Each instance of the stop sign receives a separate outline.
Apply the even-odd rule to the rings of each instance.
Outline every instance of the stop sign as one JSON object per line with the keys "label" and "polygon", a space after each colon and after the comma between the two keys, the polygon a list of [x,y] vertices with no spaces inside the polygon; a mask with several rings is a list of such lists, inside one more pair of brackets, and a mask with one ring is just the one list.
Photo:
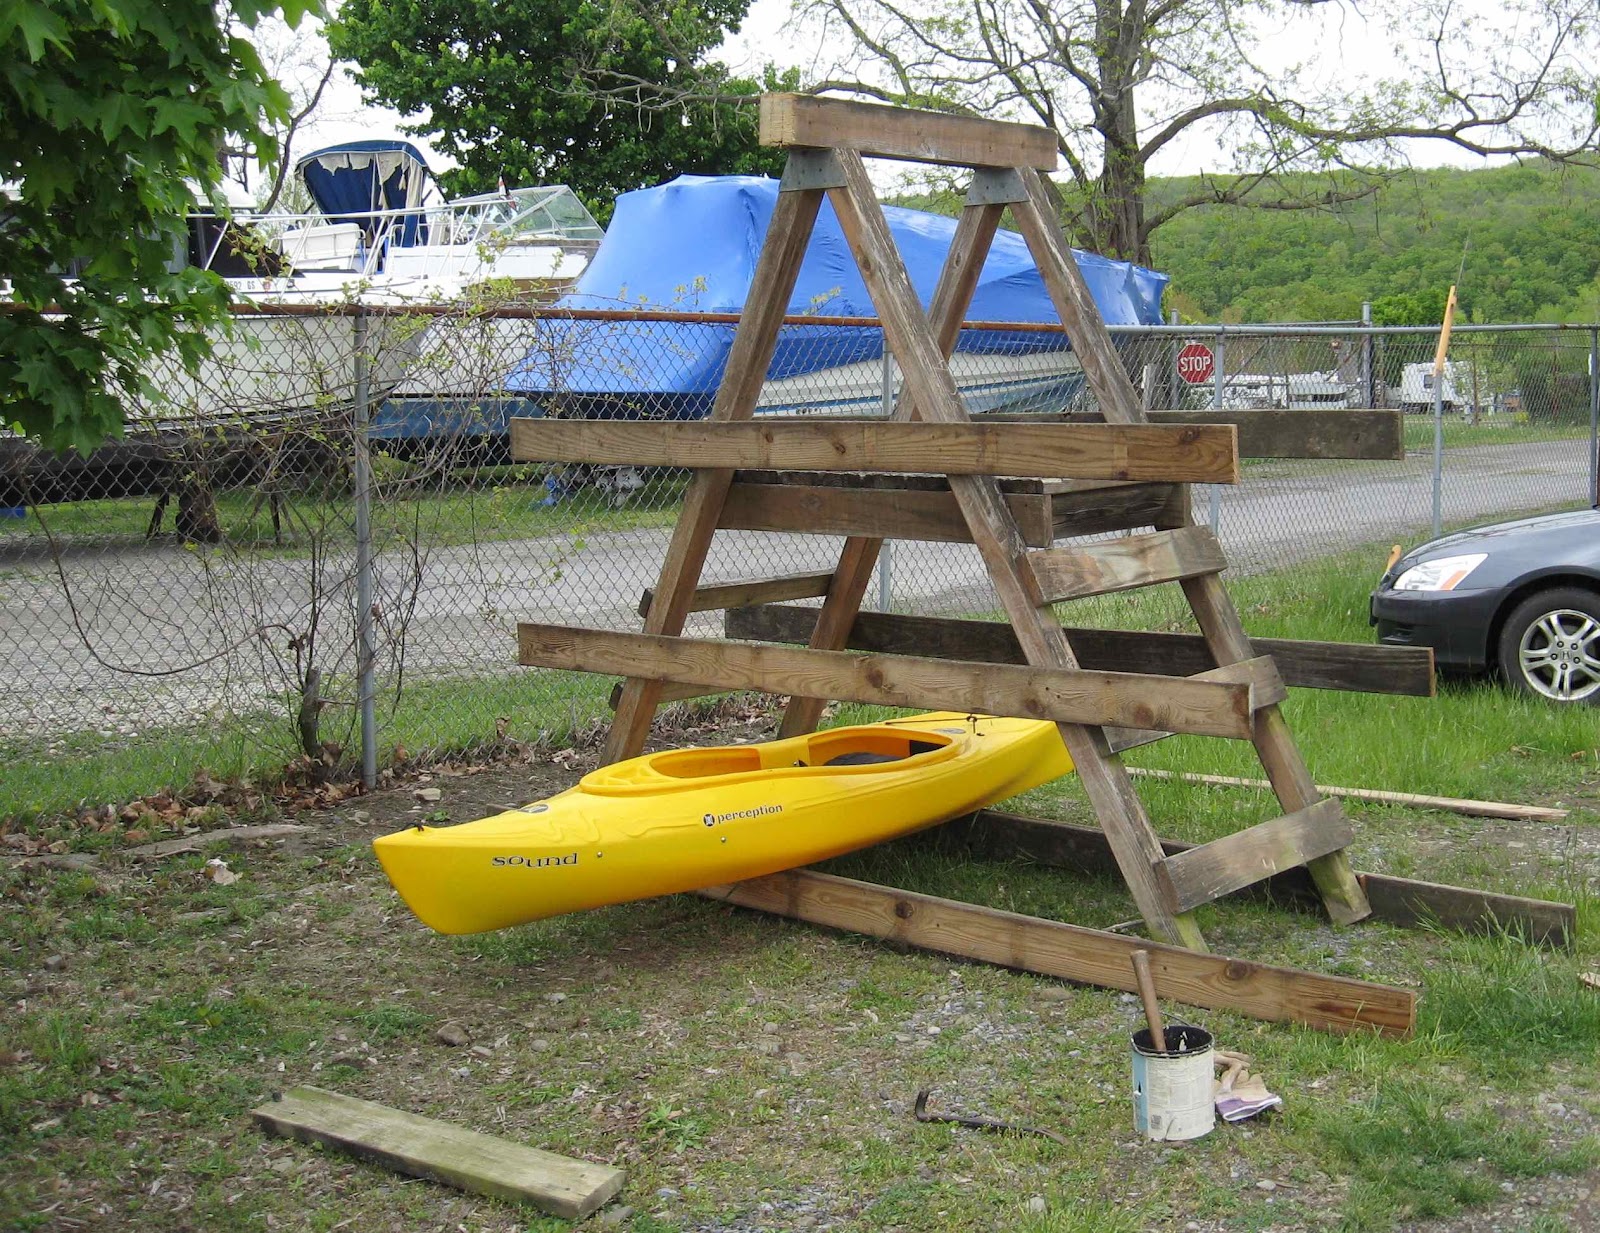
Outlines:
{"label": "stop sign", "polygon": [[1188,343],[1179,351],[1177,359],[1177,371],[1182,380],[1190,384],[1200,384],[1212,379],[1215,369],[1214,355],[1210,348],[1200,343]]}

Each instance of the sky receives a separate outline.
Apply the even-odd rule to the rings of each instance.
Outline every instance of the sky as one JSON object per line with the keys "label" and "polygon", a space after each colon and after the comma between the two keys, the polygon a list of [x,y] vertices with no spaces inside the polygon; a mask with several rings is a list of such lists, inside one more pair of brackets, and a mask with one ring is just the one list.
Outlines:
{"label": "sky", "polygon": [[[1315,48],[1310,70],[1330,82],[1349,78],[1355,65],[1368,74],[1394,72],[1399,62],[1387,36],[1375,32],[1343,7],[1331,5],[1321,10],[1299,10],[1293,32],[1266,32],[1264,56],[1285,66],[1303,57],[1308,46]],[[421,147],[436,171],[448,169],[450,161],[429,146],[427,139],[402,133],[403,117],[386,109],[364,104],[354,80],[341,70],[327,92],[314,122],[307,125],[296,139],[296,155],[325,144],[362,137],[405,137]],[[823,68],[818,51],[786,28],[792,0],[754,0],[741,32],[725,42],[719,57],[736,71],[754,72],[769,57],[806,70]],[[1196,127],[1163,151],[1151,169],[1157,175],[1183,175],[1225,168],[1227,150],[1214,133]],[[1482,166],[1482,160],[1439,143],[1414,143],[1408,154],[1417,165]],[[308,20],[297,33],[263,31],[259,43],[268,44],[284,41],[300,48],[300,58],[308,63],[315,59],[315,45],[326,48]],[[1306,20],[1321,20],[1321,28],[1308,37]],[[1491,0],[1466,0],[1470,5]]]}

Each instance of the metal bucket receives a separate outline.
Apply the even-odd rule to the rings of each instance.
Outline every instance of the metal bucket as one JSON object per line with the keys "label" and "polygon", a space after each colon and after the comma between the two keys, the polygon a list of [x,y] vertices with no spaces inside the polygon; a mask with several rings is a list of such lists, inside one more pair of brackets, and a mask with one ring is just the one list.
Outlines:
{"label": "metal bucket", "polygon": [[1132,1034],[1132,1073],[1136,1130],[1152,1141],[1192,1140],[1211,1132],[1216,1121],[1213,1094],[1214,1046],[1212,1035],[1199,1027],[1178,1024],[1165,1027],[1166,1052],[1156,1050],[1148,1027]]}

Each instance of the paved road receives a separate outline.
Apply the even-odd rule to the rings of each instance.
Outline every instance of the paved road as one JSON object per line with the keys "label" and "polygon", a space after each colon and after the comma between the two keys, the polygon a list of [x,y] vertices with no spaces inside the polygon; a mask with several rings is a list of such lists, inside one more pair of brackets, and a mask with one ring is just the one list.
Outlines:
{"label": "paved road", "polygon": [[[289,639],[306,631],[311,589],[307,560],[244,559],[187,550],[172,544],[69,545],[59,570],[40,539],[0,544],[0,622],[5,629],[0,738],[94,732],[115,740],[170,723],[202,724],[265,705],[281,713],[294,666]],[[393,663],[403,622],[407,679],[508,674],[513,664],[517,619],[637,629],[634,607],[642,590],[656,581],[666,540],[663,530],[594,535],[580,545],[560,538],[435,549],[418,561],[395,551],[380,559],[378,592],[384,612],[381,658]],[[1246,483],[1222,494],[1220,527],[1235,573],[1259,570],[1363,544],[1424,538],[1431,516],[1431,459],[1424,455],[1399,463],[1272,463],[1248,468]],[[1555,442],[1457,450],[1448,457],[1445,521],[1486,520],[1508,512],[1583,504],[1589,474],[1582,442]],[[893,607],[906,611],[964,613],[996,607],[975,551],[969,545],[895,544],[891,566]],[[726,532],[718,537],[705,575],[707,582],[833,567],[837,539]],[[319,662],[348,662],[354,602],[347,559],[324,563]],[[1198,515],[1208,516],[1207,491],[1197,490]],[[719,618],[707,613],[698,627],[712,633]]]}

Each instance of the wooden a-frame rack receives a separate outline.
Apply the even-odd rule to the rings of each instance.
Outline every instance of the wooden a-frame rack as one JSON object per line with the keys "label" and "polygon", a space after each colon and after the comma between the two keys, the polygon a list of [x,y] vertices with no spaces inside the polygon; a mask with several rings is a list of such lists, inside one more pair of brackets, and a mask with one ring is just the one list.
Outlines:
{"label": "wooden a-frame rack", "polygon": [[[518,628],[522,664],[623,675],[606,760],[639,754],[662,697],[744,688],[789,695],[782,735],[813,730],[828,699],[1030,716],[1056,720],[1117,865],[1153,937],[1162,985],[1175,999],[1330,1027],[1409,1031],[1415,1001],[1410,991],[1210,957],[1192,911],[1211,900],[1303,866],[1335,923],[1360,921],[1373,907],[1345,852],[1352,831],[1337,802],[1320,797],[1280,710],[1286,684],[1273,657],[1252,646],[1219,576],[1227,558],[1210,530],[1193,522],[1187,483],[1238,481],[1238,427],[1227,423],[1162,422],[1144,411],[1055,218],[1040,173],[1055,167],[1055,136],[1043,128],[791,95],[762,99],[761,140],[790,150],[777,203],[709,421],[694,424],[535,420],[512,421],[513,455],[526,459],[695,468],[640,635],[526,623]],[[830,201],[858,263],[905,383],[892,420],[752,419],[808,242],[824,199]],[[1029,246],[1099,406],[1103,423],[973,423],[947,366],[992,238],[1008,208]],[[799,871],[716,891],[729,900],[957,953],[1112,986],[1128,988],[1127,938]],[[871,615],[859,611],[885,537],[968,539],[978,547],[1010,622],[1009,644],[978,662],[902,654],[852,654]],[[1177,731],[1251,741],[1284,812],[1280,817],[1200,846],[1164,851],[1116,750]],[[928,313],[924,314],[867,175],[865,156],[972,167],[974,178]],[[848,534],[833,573],[699,587],[714,531],[751,523],[749,490],[764,483],[768,494],[804,489],[809,507],[767,524]],[[1181,586],[1201,635],[1120,635],[1159,642],[1154,658],[1190,666],[1160,671],[1109,671],[1100,630],[1088,665],[1054,612],[1056,602],[1169,582]],[[781,621],[785,609],[746,607],[823,594],[804,648],[680,637],[690,611],[724,607]],[[1391,692],[1431,692],[1431,664],[1399,651],[1387,666]],[[1296,683],[1317,675],[1318,644],[1284,644]],[[1136,532],[1110,541],[1046,548],[1055,538],[1115,530]]]}

